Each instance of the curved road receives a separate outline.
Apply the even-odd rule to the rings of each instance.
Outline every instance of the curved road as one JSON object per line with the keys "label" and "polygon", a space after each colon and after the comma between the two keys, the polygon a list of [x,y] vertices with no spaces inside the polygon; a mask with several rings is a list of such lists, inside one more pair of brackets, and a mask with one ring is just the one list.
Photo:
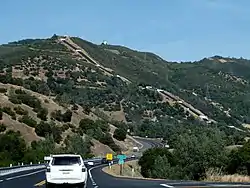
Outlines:
{"label": "curved road", "polygon": [[[111,176],[103,172],[102,169],[105,165],[96,164],[96,166],[88,169],[88,176],[89,174],[87,188],[162,188],[166,187],[170,188],[187,187],[250,187],[250,183],[222,183],[206,182],[184,181],[150,180],[141,179],[119,178]],[[22,172],[6,176],[0,176],[0,188],[33,188],[38,187],[45,188],[45,170],[32,170],[30,171]],[[141,150],[142,152],[149,148],[154,147],[162,147],[162,144],[157,141],[135,138],[144,145]]]}

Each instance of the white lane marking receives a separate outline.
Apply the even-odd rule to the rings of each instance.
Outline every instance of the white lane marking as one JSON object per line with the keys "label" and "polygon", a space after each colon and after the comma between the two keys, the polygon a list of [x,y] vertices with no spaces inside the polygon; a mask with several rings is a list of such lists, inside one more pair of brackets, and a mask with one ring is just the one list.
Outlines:
{"label": "white lane marking", "polygon": [[28,176],[32,175],[45,171],[44,169],[42,170],[30,173],[17,176],[16,176],[9,178],[5,179],[8,180],[6,181],[19,178]]}
{"label": "white lane marking", "polygon": [[3,182],[5,180],[0,180],[0,182]]}
{"label": "white lane marking", "polygon": [[[97,184],[95,182],[91,173],[91,172],[93,169],[101,167],[106,166],[105,164],[97,166],[96,166],[89,169],[88,172],[93,185],[96,187]],[[98,187],[98,186],[97,185],[97,187]]]}
{"label": "white lane marking", "polygon": [[174,188],[175,187],[170,185],[164,184],[159,184],[162,186],[170,188]]}

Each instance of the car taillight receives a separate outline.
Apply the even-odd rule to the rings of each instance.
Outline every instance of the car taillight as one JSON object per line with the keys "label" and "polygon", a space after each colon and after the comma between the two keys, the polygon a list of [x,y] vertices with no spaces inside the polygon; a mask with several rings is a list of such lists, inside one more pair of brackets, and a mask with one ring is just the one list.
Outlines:
{"label": "car taillight", "polygon": [[86,168],[84,166],[82,169],[82,172],[86,172]]}
{"label": "car taillight", "polygon": [[47,172],[50,172],[50,167],[47,167]]}

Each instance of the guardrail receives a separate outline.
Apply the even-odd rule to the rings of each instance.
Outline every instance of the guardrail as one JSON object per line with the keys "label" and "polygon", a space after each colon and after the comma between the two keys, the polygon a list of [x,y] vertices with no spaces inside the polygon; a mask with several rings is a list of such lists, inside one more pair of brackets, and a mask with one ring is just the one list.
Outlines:
{"label": "guardrail", "polygon": [[32,165],[27,165],[19,166],[5,167],[1,167],[0,170],[0,176],[8,175],[9,174],[21,172],[31,170],[42,169],[46,167],[46,165],[44,164],[34,164]]}
{"label": "guardrail", "polygon": [[[7,167],[0,167],[0,176],[8,175],[10,174],[26,171],[30,170],[34,170],[46,168],[46,163],[42,164],[33,164],[23,165]],[[92,159],[87,159],[83,161],[86,163],[90,161],[94,162],[101,161],[101,158],[94,158]]]}

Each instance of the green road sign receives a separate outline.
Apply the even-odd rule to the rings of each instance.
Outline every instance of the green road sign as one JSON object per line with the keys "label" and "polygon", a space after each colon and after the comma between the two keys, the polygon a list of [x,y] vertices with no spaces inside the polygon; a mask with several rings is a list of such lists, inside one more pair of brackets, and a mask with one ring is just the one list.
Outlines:
{"label": "green road sign", "polygon": [[124,160],[127,158],[126,155],[122,154],[121,155],[117,155],[118,160],[119,158],[118,164],[121,164],[119,165],[124,164]]}

